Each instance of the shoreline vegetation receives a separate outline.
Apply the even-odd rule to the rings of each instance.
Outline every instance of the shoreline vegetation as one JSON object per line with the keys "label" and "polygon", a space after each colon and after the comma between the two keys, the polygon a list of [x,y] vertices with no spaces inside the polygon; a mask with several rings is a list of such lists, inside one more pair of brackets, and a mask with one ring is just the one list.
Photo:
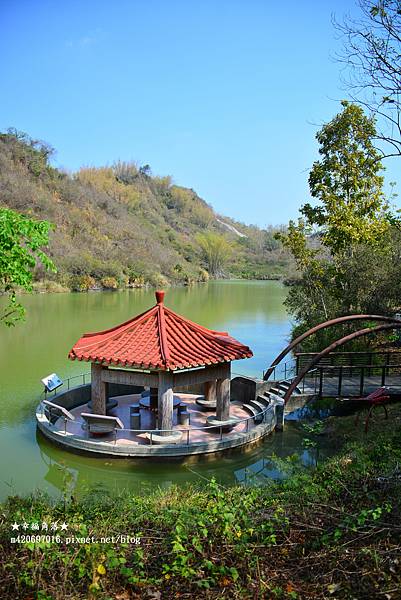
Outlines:
{"label": "shoreline vegetation", "polygon": [[13,128],[0,134],[0,205],[35,220],[50,222],[54,226],[49,233],[49,245],[45,253],[57,267],[57,272],[49,272],[39,261],[33,271],[34,291],[87,291],[93,289],[115,290],[132,287],[184,285],[222,278],[257,279],[282,279],[290,274],[294,264],[289,252],[274,236],[279,231],[285,232],[285,226],[261,228],[237,222],[219,214],[191,189],[176,185],[170,176],[162,177],[151,174],[151,166],[119,161],[110,166],[81,168],[77,173],[68,173],[54,167],[50,162],[55,150],[45,143]]}
{"label": "shoreline vegetation", "polygon": [[[153,289],[155,286],[147,282],[146,283],[130,284],[123,287],[104,287],[96,284],[92,287],[84,290],[73,290],[64,286],[56,281],[44,279],[44,280],[34,282],[32,288],[32,292],[27,291],[22,289],[17,291],[18,294],[27,294],[34,293],[38,294],[43,293],[62,293],[85,292],[119,291],[130,289]],[[196,281],[189,283],[167,283],[166,287],[184,287],[197,284],[206,283],[208,281]],[[284,282],[285,280],[279,276],[269,276],[271,277],[256,278],[247,281],[277,281]],[[240,281],[244,279],[240,278],[226,277],[225,281]]]}
{"label": "shoreline vegetation", "polygon": [[[101,488],[89,491],[83,498],[75,499],[66,468],[64,495],[55,503],[42,494],[26,498],[13,496],[1,505],[0,535],[3,549],[3,559],[0,567],[4,597],[50,600],[183,598],[238,599],[264,598],[299,599],[399,598],[400,591],[401,443],[399,428],[401,424],[401,405],[392,404],[386,421],[380,411],[370,423],[368,435],[363,434],[363,425],[355,426],[353,416],[328,418],[322,427],[305,429],[305,446],[317,448],[319,436],[327,437],[337,449],[336,455],[314,468],[305,470],[294,456],[280,463],[280,469],[288,474],[286,479],[263,486],[222,486],[213,480],[204,485],[175,486],[143,496],[127,493],[115,495]],[[11,538],[25,533],[11,530],[12,523],[68,523],[68,532],[57,532],[61,543],[41,542],[12,543]],[[92,542],[107,537],[104,543]]]}

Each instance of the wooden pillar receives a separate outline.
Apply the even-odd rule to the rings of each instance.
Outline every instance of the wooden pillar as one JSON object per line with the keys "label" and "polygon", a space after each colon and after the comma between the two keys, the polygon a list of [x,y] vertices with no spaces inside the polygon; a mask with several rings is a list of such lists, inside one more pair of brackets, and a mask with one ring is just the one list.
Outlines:
{"label": "wooden pillar", "polygon": [[[173,375],[169,372],[160,371],[159,374],[158,399],[158,428],[164,430],[172,430],[173,426]],[[170,431],[167,431],[161,435],[169,435]]]}
{"label": "wooden pillar", "polygon": [[217,397],[216,400],[216,414],[217,420],[224,421],[228,420],[230,416],[230,383],[231,363],[227,363],[225,366],[225,370],[226,372],[225,377],[217,379],[216,392]]}
{"label": "wooden pillar", "polygon": [[106,383],[101,380],[102,367],[103,366],[91,363],[91,390],[92,412],[95,414],[106,415]]}
{"label": "wooden pillar", "polygon": [[205,383],[204,392],[205,400],[209,402],[216,402],[216,394],[217,382],[216,380],[212,380]]}
{"label": "wooden pillar", "polygon": [[156,411],[158,407],[158,388],[150,387],[150,393],[149,408],[154,411]]}

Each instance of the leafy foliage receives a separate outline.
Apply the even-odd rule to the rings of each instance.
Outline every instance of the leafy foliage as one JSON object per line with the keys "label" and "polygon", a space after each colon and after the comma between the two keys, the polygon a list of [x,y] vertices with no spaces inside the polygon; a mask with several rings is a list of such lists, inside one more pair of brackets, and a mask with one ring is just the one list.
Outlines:
{"label": "leafy foliage", "polygon": [[382,169],[379,155],[373,144],[372,139],[375,134],[375,124],[373,119],[365,116],[360,106],[342,101],[343,110],[317,133],[316,138],[320,146],[319,151],[322,159],[314,163],[309,176],[309,184],[311,196],[319,201],[319,205],[313,207],[308,203],[300,209],[310,226],[316,225],[319,229],[321,242],[334,256],[352,253],[355,244],[378,244],[382,235],[388,228],[388,222],[385,217],[387,206],[382,190],[383,178],[380,173]]}
{"label": "leafy foliage", "polygon": [[219,277],[224,274],[224,268],[232,251],[232,246],[222,235],[211,232],[205,232],[207,233],[197,235],[197,240],[203,252],[204,258],[206,262],[208,272],[214,277]]}
{"label": "leafy foliage", "polygon": [[[367,117],[359,106],[343,101],[343,110],[317,133],[321,160],[314,163],[309,176],[310,195],[318,201],[317,205],[305,204],[301,209],[302,216],[297,223],[290,222],[287,233],[276,235],[291,252],[299,269],[300,276],[290,282],[291,289],[286,304],[299,323],[293,332],[297,334],[321,321],[338,316],[355,312],[390,313],[399,305],[399,288],[398,281],[400,246],[398,220],[391,212],[387,201],[383,193],[380,157],[372,142],[376,132],[374,119]],[[328,332],[321,332],[312,341],[313,349],[318,348],[332,339],[327,337]],[[333,329],[328,334],[333,338],[338,335],[338,331]]]}
{"label": "leafy foliage", "polygon": [[41,248],[47,246],[49,233],[51,226],[50,222],[32,220],[12,210],[0,207],[0,286],[2,290],[8,297],[9,302],[0,315],[0,321],[9,326],[13,325],[24,316],[25,311],[23,307],[16,299],[16,293],[19,287],[27,291],[32,291],[32,271],[39,260],[44,269],[56,271],[53,263]]}
{"label": "leafy foliage", "polygon": [[[174,598],[183,594],[193,598],[305,598],[322,599],[375,598],[378,591],[391,590],[390,597],[397,598],[401,583],[399,567],[401,499],[400,486],[401,441],[398,431],[401,421],[400,407],[393,404],[389,406],[391,419],[375,419],[368,436],[354,426],[354,416],[331,419],[323,429],[319,421],[309,427],[308,436],[329,436],[329,442],[337,448],[337,455],[312,470],[292,470],[292,476],[278,483],[257,487],[223,486],[213,479],[205,485],[174,487],[138,496],[130,493],[112,494],[103,489],[93,489],[80,499],[72,496],[69,486],[63,499],[52,502],[43,495],[27,498],[11,497],[1,506],[3,517],[0,526],[3,559],[0,566],[3,597],[65,599],[152,597]],[[9,539],[19,533],[10,530],[12,522],[68,522],[68,533],[60,532],[59,542],[34,541],[14,545]],[[121,539],[121,534],[140,539],[140,544]],[[108,537],[107,543],[91,543],[92,535],[96,541]]]}

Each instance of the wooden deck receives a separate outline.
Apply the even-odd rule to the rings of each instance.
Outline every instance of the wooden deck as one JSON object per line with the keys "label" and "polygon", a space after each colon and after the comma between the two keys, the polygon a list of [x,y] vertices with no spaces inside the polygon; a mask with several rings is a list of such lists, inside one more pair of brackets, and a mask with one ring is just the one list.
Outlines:
{"label": "wooden deck", "polygon": [[[108,413],[119,418],[124,424],[124,430],[117,430],[117,438],[118,444],[137,445],[149,445],[149,441],[146,435],[146,430],[155,428],[154,418],[150,410],[146,408],[140,408],[142,433],[128,431],[130,427],[130,405],[137,403],[141,400],[141,395],[118,396],[118,406]],[[196,394],[173,394],[181,403],[185,404],[190,415],[190,425],[186,427],[177,423],[177,410],[174,410],[174,422],[173,429],[184,430],[182,442],[186,443],[187,435],[185,431],[189,430],[190,443],[202,442],[220,439],[220,432],[209,429],[196,429],[206,427],[206,417],[214,413],[200,410],[196,402]],[[87,433],[82,428],[81,412],[91,412],[85,404],[69,411],[74,415],[76,420],[68,422],[68,433],[87,438]],[[230,416],[242,419],[249,419],[249,414],[241,407],[240,403],[232,402],[230,406]],[[232,432],[224,432],[224,438],[230,437],[230,433],[235,434],[251,430],[255,425],[251,418],[248,424],[244,421],[235,426]],[[114,442],[114,433],[98,437],[104,442]],[[64,429],[64,421],[60,419],[59,429]]]}

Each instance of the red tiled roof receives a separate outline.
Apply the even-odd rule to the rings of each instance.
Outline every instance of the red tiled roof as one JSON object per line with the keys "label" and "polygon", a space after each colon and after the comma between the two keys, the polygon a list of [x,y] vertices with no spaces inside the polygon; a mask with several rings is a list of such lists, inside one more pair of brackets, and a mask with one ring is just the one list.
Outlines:
{"label": "red tiled roof", "polygon": [[221,363],[254,356],[250,349],[224,332],[219,332],[207,329],[179,315],[166,307],[163,302],[164,292],[160,291],[156,293],[157,304],[149,310],[126,322],[113,328],[101,332],[84,334],[73,347],[68,358],[119,366],[161,370],[175,370]]}

